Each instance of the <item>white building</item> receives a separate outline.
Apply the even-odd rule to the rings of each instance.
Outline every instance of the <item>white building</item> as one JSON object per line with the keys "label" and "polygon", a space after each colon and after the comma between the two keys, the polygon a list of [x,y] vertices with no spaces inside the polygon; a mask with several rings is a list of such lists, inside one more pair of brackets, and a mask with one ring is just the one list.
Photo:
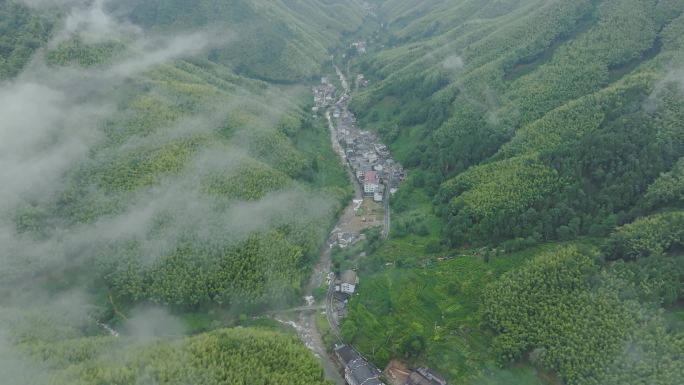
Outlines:
{"label": "white building", "polygon": [[379,188],[379,184],[375,183],[370,183],[364,182],[364,193],[368,196],[372,196],[377,192]]}
{"label": "white building", "polygon": [[368,196],[372,196],[379,190],[380,186],[378,177],[376,171],[367,171],[364,175],[364,194]]}
{"label": "white building", "polygon": [[351,270],[346,270],[348,271],[343,272],[341,276],[340,290],[338,291],[352,295],[355,291],[355,289],[358,284],[358,277],[355,272]]}

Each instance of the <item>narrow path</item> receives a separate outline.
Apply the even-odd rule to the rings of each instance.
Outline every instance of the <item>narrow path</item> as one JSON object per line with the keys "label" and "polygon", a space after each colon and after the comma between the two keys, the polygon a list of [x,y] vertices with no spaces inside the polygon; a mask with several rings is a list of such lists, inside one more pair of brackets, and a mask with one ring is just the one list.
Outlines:
{"label": "narrow path", "polygon": [[[391,196],[390,189],[386,188],[383,199],[384,209],[384,220],[382,236],[384,240],[388,239],[391,227],[390,218],[390,198]],[[388,186],[391,186],[392,182],[390,178],[390,183],[388,183]]]}

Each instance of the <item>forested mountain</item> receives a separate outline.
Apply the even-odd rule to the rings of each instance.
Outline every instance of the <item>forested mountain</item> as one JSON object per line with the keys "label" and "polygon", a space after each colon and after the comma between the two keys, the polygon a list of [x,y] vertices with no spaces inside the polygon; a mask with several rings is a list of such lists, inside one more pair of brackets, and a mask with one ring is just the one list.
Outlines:
{"label": "forested mountain", "polygon": [[[70,316],[70,328],[59,322],[66,321],[58,309],[53,309],[50,318],[39,314],[17,314],[3,307],[2,320],[3,326],[8,325],[13,334],[11,341],[16,347],[10,352],[1,349],[3,383],[10,385],[39,384],[159,384],[215,384],[254,383],[292,385],[327,384],[318,362],[295,337],[272,331],[247,328],[222,329],[191,337],[165,336],[149,339],[150,335],[136,334],[145,329],[134,329],[130,337],[101,336],[84,338],[79,328],[87,325],[74,324],[75,318]],[[169,330],[169,325],[163,325],[162,319],[146,314],[147,327]]]}
{"label": "forested mountain", "polygon": [[377,1],[378,22],[373,32],[367,34],[369,54],[349,57],[350,69],[370,79],[370,85],[356,94],[351,105],[363,125],[377,130],[402,162],[410,166],[409,179],[393,201],[393,238],[365,262],[369,288],[353,306],[343,328],[346,336],[382,364],[395,356],[440,368],[453,383],[678,384],[682,376],[682,301],[684,295],[680,174],[684,152],[683,1],[599,0],[575,1]]}
{"label": "forested mountain", "polygon": [[[608,232],[615,224],[626,221],[640,197],[659,174],[671,169],[682,153],[681,118],[676,67],[681,58],[679,38],[682,3],[674,1],[540,2],[502,2],[470,2],[449,2],[449,12],[441,12],[439,17],[422,16],[407,24],[401,4],[384,4],[390,17],[391,40],[396,46],[360,63],[359,68],[382,80],[355,100],[355,107],[368,123],[384,129],[386,138],[406,141],[409,134],[422,142],[405,156],[406,161],[432,171],[441,182],[438,205],[452,246],[518,239],[545,240]],[[396,112],[388,122],[372,122],[382,114]],[[429,36],[415,30],[428,23]],[[411,9],[410,15],[423,15],[423,10]],[[415,94],[400,91],[406,88],[416,89]],[[452,13],[454,20],[440,20]],[[426,10],[435,8],[422,3]]]}
{"label": "forested mountain", "polygon": [[16,76],[28,61],[35,50],[46,43],[52,28],[52,23],[49,19],[31,11],[26,7],[14,2],[4,2],[0,11],[0,56],[0,79]]}
{"label": "forested mountain", "polygon": [[387,241],[371,230],[364,241],[343,252],[332,250],[335,266],[354,267],[362,278],[341,327],[344,338],[381,368],[393,359],[438,370],[453,385],[680,385],[684,374],[684,4],[681,0],[147,0],[14,0],[0,2],[0,319],[0,382],[11,384],[326,384],[317,360],[278,323],[260,317],[265,311],[300,305],[303,289],[339,212],[352,195],[347,173],[332,148],[326,119],[311,117],[310,87],[337,65],[353,85],[350,106],[361,128],[376,131],[409,175],[390,200],[391,228]]}
{"label": "forested mountain", "polygon": [[[267,322],[266,330],[232,329],[187,338],[183,335],[226,326],[258,324],[247,315],[300,303],[302,290],[335,217],[350,192],[347,177],[331,147],[325,124],[311,119],[308,81],[317,75],[343,33],[361,22],[361,12],[352,3],[219,1],[189,2],[106,1],[10,2],[0,4],[2,39],[0,62],[1,167],[0,250],[0,375],[7,384],[149,384],[325,383],[322,369],[305,347]],[[135,328],[135,315],[141,307],[160,308],[163,316],[144,320],[153,330]],[[108,337],[102,321],[121,331],[121,338]],[[169,321],[182,327],[165,327]]]}
{"label": "forested mountain", "polygon": [[320,73],[321,64],[328,59],[330,49],[339,45],[341,34],[353,32],[359,27],[363,19],[363,12],[356,0],[343,0],[331,2],[304,0],[291,1],[231,0],[222,1],[202,0],[190,3],[184,0],[158,0],[143,2],[135,0],[124,0],[111,5],[119,12],[136,24],[157,31],[181,30],[209,26],[220,30],[220,34],[229,40],[225,46],[213,50],[208,54],[211,60],[228,65],[238,72],[252,77],[281,82],[294,82],[314,77]]}

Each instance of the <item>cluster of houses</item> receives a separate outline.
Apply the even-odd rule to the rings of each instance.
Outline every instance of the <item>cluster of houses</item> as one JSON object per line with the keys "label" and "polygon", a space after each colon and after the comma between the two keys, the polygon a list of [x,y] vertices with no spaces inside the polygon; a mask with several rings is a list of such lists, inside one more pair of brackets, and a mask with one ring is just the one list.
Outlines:
{"label": "cluster of houses", "polygon": [[363,189],[364,195],[372,198],[377,202],[383,202],[386,188],[392,194],[396,192],[400,184],[405,178],[406,174],[402,166],[391,157],[388,147],[381,142],[375,133],[361,130],[356,126],[356,119],[349,111],[336,105],[332,114],[338,121],[336,133],[340,145],[344,151],[344,156]]}
{"label": "cluster of houses", "polygon": [[358,54],[361,55],[363,55],[367,53],[367,45],[365,41],[356,41],[351,44],[351,48],[352,47],[356,49]]}
{"label": "cluster of houses", "polygon": [[314,101],[314,105],[312,109],[315,115],[319,111],[323,110],[333,104],[335,98],[336,88],[330,81],[329,77],[323,77],[320,84],[314,87],[313,86]]}
{"label": "cluster of houses", "polygon": [[[405,172],[402,166],[392,158],[388,147],[381,142],[376,134],[358,129],[356,118],[347,108],[349,97],[346,93],[335,103],[335,97],[336,89],[328,77],[323,77],[320,84],[313,88],[314,98],[313,114],[332,106],[330,111],[337,124],[332,126],[337,144],[341,146],[337,150],[341,149],[341,156],[348,162],[363,190],[365,196],[373,198],[377,202],[383,202],[386,189],[391,193],[395,193],[400,184],[405,178]],[[357,84],[368,85],[367,80],[361,75],[357,75]],[[357,46],[364,47],[363,42],[356,42]]]}

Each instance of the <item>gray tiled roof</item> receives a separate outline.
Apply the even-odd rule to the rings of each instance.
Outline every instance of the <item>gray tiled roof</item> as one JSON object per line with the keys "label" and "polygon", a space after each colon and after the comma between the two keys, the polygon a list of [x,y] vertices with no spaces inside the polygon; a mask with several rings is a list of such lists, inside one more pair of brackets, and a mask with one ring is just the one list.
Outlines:
{"label": "gray tiled roof", "polygon": [[366,360],[362,358],[358,358],[358,359],[349,363],[348,366],[351,371],[351,374],[359,385],[384,385],[378,378],[378,373],[374,372],[369,364]]}
{"label": "gray tiled roof", "polygon": [[360,357],[358,353],[348,345],[342,345],[335,348],[335,353],[343,365],[346,366],[352,361],[356,360]]}

